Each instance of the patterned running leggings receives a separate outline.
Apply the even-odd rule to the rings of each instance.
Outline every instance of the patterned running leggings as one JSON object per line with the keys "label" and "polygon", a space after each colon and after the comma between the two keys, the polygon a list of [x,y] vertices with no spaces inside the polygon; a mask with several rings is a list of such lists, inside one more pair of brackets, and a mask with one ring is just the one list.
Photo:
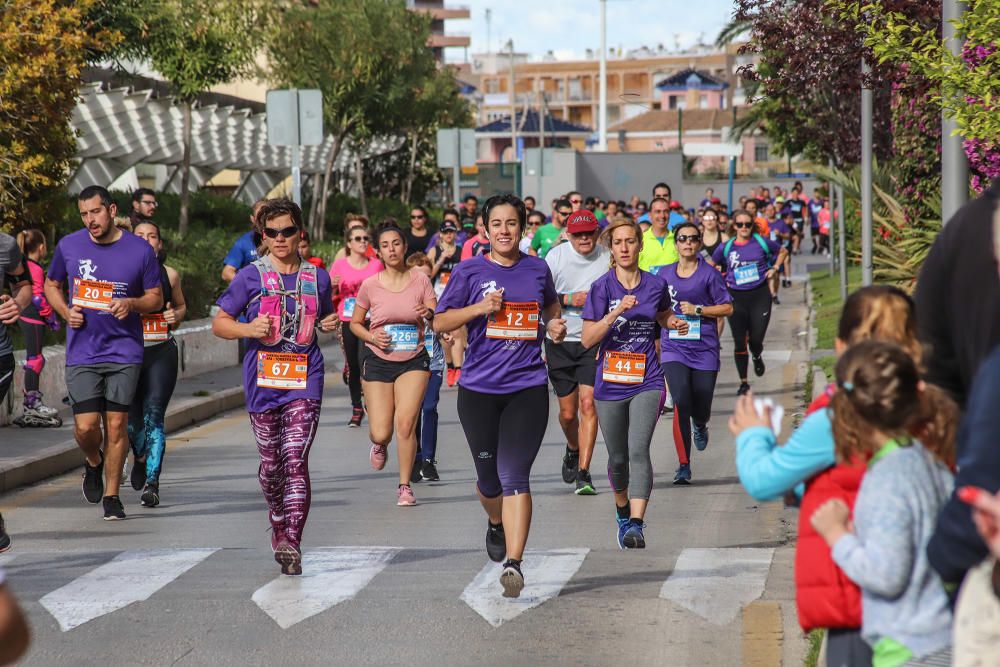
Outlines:
{"label": "patterned running leggings", "polygon": [[269,508],[269,520],[274,531],[285,535],[294,546],[299,547],[305,522],[309,511],[311,491],[308,469],[308,453],[314,438],[319,419],[321,403],[315,400],[297,399],[278,408],[264,412],[249,414],[260,456],[259,479],[264,496]]}

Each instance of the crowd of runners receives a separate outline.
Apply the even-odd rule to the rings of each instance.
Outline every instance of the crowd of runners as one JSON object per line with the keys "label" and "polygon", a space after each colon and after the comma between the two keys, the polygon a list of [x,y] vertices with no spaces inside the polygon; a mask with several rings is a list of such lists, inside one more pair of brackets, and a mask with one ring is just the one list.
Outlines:
{"label": "crowd of runners", "polygon": [[[947,594],[923,553],[952,491],[957,408],[944,393],[921,382],[922,355],[911,298],[892,287],[859,290],[846,302],[838,330],[836,379],[784,446],[777,447],[768,408],[755,405],[748,374],[765,375],[764,342],[773,309],[792,280],[789,258],[810,244],[813,255],[829,252],[830,207],[818,190],[810,200],[797,182],[789,191],[756,189],[730,210],[708,191],[697,208],[685,209],[660,182],[647,201],[603,201],[571,191],[542,211],[533,198],[498,195],[446,209],[435,231],[425,207],[413,207],[408,225],[348,216],[342,250],[329,264],[311,254],[300,207],[286,199],[264,199],[253,206],[251,231],[236,241],[221,270],[227,284],[211,326],[216,336],[240,341],[247,412],[260,457],[259,480],[268,508],[272,552],[284,575],[302,574],[301,540],[310,509],[309,455],[323,406],[325,363],[318,333],[336,334],[346,359],[340,372],[353,404],[347,427],[368,426],[370,467],[384,470],[395,438],[398,475],[394,499],[401,508],[417,504],[414,482],[437,479],[437,410],[443,386],[457,386],[457,412],[475,465],[477,495],[487,519],[485,553],[498,564],[504,597],[518,597],[524,585],[522,561],[532,521],[531,470],[545,435],[553,391],[565,446],[561,477],[579,496],[598,493],[591,469],[598,430],[604,437],[618,548],[642,549],[653,479],[650,450],[656,424],[670,410],[678,464],[673,483],[692,483],[692,449],[706,450],[727,321],[740,397],[731,420],[740,480],[755,499],[788,497],[801,504],[797,604],[804,629],[829,628],[829,664],[935,664],[949,653],[952,613]],[[78,195],[83,228],[58,240],[45,274],[46,238],[35,230],[0,238],[0,281],[10,292],[0,297],[0,398],[8,391],[13,370],[12,346],[4,327],[20,321],[26,343],[22,427],[60,424],[38,390],[45,330],[66,325],[66,380],[77,442],[84,455],[83,495],[111,520],[126,518],[119,489],[126,470],[143,506],[157,507],[165,450],[164,415],[177,379],[178,355],[172,333],[187,314],[180,275],[166,264],[159,227],[141,210],[149,191],[138,191],[132,220],[121,220],[108,190],[92,185]],[[989,510],[992,496],[967,489],[961,498]],[[0,518],[0,552],[11,545]]]}

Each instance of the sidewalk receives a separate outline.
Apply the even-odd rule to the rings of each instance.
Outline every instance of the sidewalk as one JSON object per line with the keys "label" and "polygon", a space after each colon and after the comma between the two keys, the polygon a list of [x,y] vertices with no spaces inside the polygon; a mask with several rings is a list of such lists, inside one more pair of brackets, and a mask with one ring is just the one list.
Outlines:
{"label": "sidewalk", "polygon": [[[31,484],[72,470],[82,465],[83,457],[73,437],[73,422],[69,408],[59,410],[65,424],[59,428],[21,428],[14,426],[0,427],[0,493]],[[241,407],[245,404],[241,368],[235,365],[178,381],[166,417],[166,433],[173,433],[197,423],[211,419],[224,412]],[[329,369],[338,369],[342,358],[336,342],[331,338],[322,348]]]}

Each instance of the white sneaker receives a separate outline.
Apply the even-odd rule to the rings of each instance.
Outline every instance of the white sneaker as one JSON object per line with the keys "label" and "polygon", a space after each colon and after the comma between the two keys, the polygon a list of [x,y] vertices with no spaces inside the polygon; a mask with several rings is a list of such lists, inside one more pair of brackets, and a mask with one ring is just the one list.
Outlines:
{"label": "white sneaker", "polygon": [[671,394],[667,390],[665,397],[663,409],[665,411],[674,411],[674,403]]}

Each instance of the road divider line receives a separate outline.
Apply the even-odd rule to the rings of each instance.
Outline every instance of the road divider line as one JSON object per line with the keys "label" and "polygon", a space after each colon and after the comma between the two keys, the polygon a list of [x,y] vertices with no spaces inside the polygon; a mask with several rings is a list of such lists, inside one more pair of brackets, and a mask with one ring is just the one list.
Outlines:
{"label": "road divider line", "polygon": [[671,575],[661,588],[660,597],[689,610],[708,621],[721,626],[727,625],[736,619],[745,605],[757,599],[763,594],[774,551],[772,548],[689,548],[682,551]]}

